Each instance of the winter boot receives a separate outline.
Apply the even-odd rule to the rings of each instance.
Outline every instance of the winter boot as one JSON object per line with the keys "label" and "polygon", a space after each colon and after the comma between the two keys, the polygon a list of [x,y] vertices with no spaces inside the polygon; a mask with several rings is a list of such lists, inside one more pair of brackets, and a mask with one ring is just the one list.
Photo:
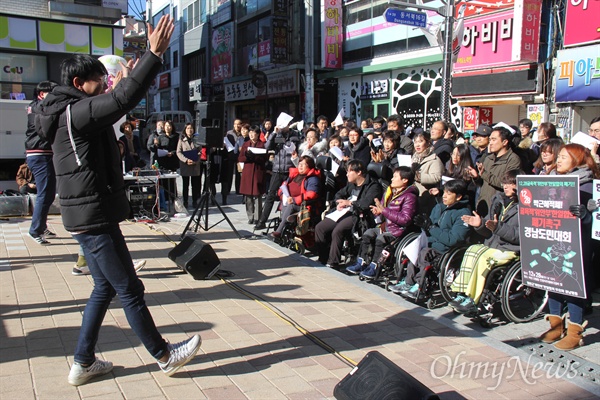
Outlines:
{"label": "winter boot", "polygon": [[583,333],[587,325],[587,321],[585,321],[580,325],[567,320],[568,325],[567,330],[566,336],[558,342],[553,345],[558,349],[563,350],[572,350],[578,347],[583,345]]}
{"label": "winter boot", "polygon": [[544,318],[550,322],[550,329],[548,330],[540,336],[540,340],[545,343],[553,343],[557,341],[563,337],[566,331],[564,321],[565,316],[561,317],[556,315],[548,314]]}

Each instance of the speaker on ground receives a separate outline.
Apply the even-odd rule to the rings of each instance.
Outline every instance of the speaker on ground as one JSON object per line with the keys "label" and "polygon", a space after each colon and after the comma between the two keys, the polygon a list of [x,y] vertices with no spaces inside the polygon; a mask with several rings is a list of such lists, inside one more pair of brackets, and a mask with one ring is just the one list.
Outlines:
{"label": "speaker on ground", "polygon": [[356,368],[340,381],[334,389],[334,397],[339,400],[425,400],[440,400],[436,394],[408,373],[376,351],[371,351],[360,361]]}
{"label": "speaker on ground", "polygon": [[196,280],[209,279],[220,269],[220,260],[211,246],[194,237],[186,236],[176,247],[169,252],[168,258],[175,262],[177,266],[191,275]]}

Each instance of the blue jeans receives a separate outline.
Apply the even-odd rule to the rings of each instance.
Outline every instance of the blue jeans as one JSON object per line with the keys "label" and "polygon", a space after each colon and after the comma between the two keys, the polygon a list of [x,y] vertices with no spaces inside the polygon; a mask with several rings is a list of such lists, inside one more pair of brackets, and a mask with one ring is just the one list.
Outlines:
{"label": "blue jeans", "polygon": [[95,348],[98,338],[98,334],[107,310],[114,296],[118,294],[129,324],[151,355],[157,359],[161,358],[167,350],[167,344],[158,331],[144,300],[144,285],[138,277],[134,269],[132,260],[119,226],[115,224],[105,228],[74,235],[74,237],[83,248],[87,263],[94,281],[94,288],[87,303],[84,311],[82,324],[74,357],[75,361],[82,364],[92,363],[95,359]]}
{"label": "blue jeans", "polygon": [[39,236],[43,234],[47,228],[47,218],[50,207],[55,198],[56,192],[56,178],[51,155],[38,155],[36,156],[28,156],[26,160],[29,167],[33,174],[37,188],[37,196],[32,217],[32,221],[29,232],[32,236]]}
{"label": "blue jeans", "polygon": [[563,305],[566,300],[569,316],[569,320],[574,323],[581,324],[583,323],[583,312],[585,301],[586,300],[569,296],[565,296],[557,293],[549,292],[549,297],[548,302],[549,310],[550,314],[560,316],[562,315]]}

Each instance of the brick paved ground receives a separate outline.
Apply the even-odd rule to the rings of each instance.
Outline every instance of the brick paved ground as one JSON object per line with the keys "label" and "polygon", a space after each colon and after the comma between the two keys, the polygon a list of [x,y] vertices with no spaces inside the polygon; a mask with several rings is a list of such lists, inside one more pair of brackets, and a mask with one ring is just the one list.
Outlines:
{"label": "brick paved ground", "polygon": [[[92,287],[92,277],[70,275],[77,253],[77,244],[63,229],[59,216],[52,216],[49,222],[58,235],[49,246],[39,246],[26,236],[30,220],[16,219],[0,223],[0,397],[4,399],[104,398],[147,399],[311,399],[332,398],[335,385],[353,369],[349,363],[319,347],[284,320],[282,315],[311,332],[351,360],[358,362],[370,351],[377,350],[446,399],[524,398],[591,399],[600,397],[600,385],[580,378],[558,378],[569,371],[546,370],[538,360],[490,335],[485,335],[445,316],[446,310],[429,311],[413,305],[390,293],[323,267],[262,240],[240,240],[223,224],[197,236],[213,245],[222,263],[222,268],[236,274],[229,281],[265,300],[261,303],[247,297],[222,280],[196,281],[184,274],[166,257],[182,228],[182,220],[156,225],[158,232],[143,224],[123,223],[122,227],[133,257],[148,259],[147,267],[139,273],[146,288],[146,300],[161,332],[174,343],[198,331],[203,339],[202,350],[195,359],[172,378],[165,377],[130,329],[117,298],[106,316],[97,347],[98,356],[116,364],[113,372],[78,388],[68,385],[66,380],[84,307]],[[495,376],[487,376],[470,363],[478,363],[497,368]],[[238,224],[245,216],[239,207],[228,207],[228,213]],[[599,350],[596,344],[587,347],[587,353]]]}

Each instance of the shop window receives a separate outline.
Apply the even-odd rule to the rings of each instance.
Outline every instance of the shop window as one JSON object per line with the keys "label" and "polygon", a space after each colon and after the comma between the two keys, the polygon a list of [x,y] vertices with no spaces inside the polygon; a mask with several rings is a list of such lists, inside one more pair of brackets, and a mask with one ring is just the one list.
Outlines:
{"label": "shop window", "polygon": [[256,21],[254,21],[243,26],[238,29],[237,64],[237,74],[244,74],[248,73],[248,67],[252,66],[257,69],[261,69],[271,64],[272,28],[272,18],[269,16]]}
{"label": "shop window", "polygon": [[198,53],[187,57],[188,75],[189,80],[204,79],[207,77],[206,60],[206,54],[204,49]]}
{"label": "shop window", "polygon": [[173,54],[173,68],[178,68],[179,64],[179,62],[178,64],[179,58],[178,51],[174,51]]}

